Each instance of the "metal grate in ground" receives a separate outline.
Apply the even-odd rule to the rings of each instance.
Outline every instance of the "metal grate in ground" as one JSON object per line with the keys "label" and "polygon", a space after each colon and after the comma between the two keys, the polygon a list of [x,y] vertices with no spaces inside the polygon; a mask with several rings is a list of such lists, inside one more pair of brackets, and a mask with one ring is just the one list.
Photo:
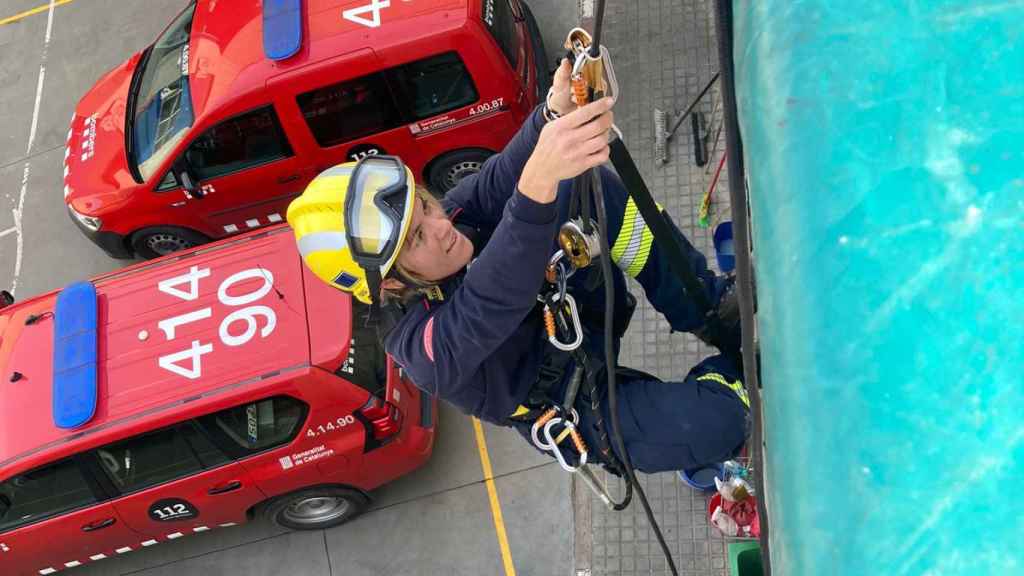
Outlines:
{"label": "metal grate in ground", "polygon": [[[667,210],[677,225],[715,266],[711,233],[718,222],[730,219],[727,182],[724,169],[714,194],[710,228],[699,227],[698,212],[704,192],[711,183],[725,148],[724,133],[715,147],[714,137],[721,119],[720,93],[717,84],[696,109],[707,116],[713,152],[706,166],[696,166],[689,118],[680,126],[669,146],[669,162],[665,165],[655,165],[652,110],[656,107],[669,113],[669,127],[718,69],[713,4],[708,0],[607,0],[603,40],[612,52],[622,94],[616,107],[616,121],[655,199]],[[573,488],[577,526],[575,564],[578,575],[608,576],[661,575],[669,573],[660,548],[637,498],[625,512],[611,512],[578,481]],[[641,475],[640,479],[682,576],[726,575],[726,540],[707,522],[707,497],[689,488],[673,474]],[[663,379],[679,378],[711,351],[690,334],[671,334],[667,322],[641,297],[640,302],[624,341],[620,361],[624,365],[649,372]],[[622,481],[611,476],[605,481],[621,494]],[[630,289],[639,296],[643,291],[634,281]],[[587,16],[586,6],[581,5],[582,15]]]}

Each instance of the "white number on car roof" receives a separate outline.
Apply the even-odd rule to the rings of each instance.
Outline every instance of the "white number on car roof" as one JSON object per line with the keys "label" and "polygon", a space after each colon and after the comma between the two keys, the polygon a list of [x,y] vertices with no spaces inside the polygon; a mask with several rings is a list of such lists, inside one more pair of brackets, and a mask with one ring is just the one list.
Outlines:
{"label": "white number on car roof", "polygon": [[[198,284],[199,280],[210,275],[210,271],[208,268],[200,269],[196,266],[192,266],[189,272],[173,278],[163,280],[158,283],[158,289],[166,294],[180,298],[187,301],[195,300],[199,295]],[[188,282],[188,292],[175,287],[175,286]]]}
{"label": "white number on car roof", "polygon": [[[235,308],[221,320],[218,332],[221,342],[232,347],[244,345],[252,339],[258,330],[262,339],[268,337],[276,327],[276,315],[273,309],[264,305],[249,305],[267,295],[273,287],[273,274],[259,267],[238,272],[230,276],[221,283],[217,291],[218,301],[225,306]],[[202,356],[214,351],[214,344],[193,340],[189,348],[162,356],[158,360],[159,366],[172,373],[191,379],[199,379],[202,375]],[[211,275],[210,269],[192,266],[188,273],[158,282],[158,290],[186,301],[195,301],[199,296],[199,281]],[[213,313],[212,307],[206,307],[157,322],[169,342],[176,338],[176,329],[181,326],[211,317]],[[230,294],[229,290],[237,283],[249,279],[259,279],[263,281],[257,289],[244,294]],[[246,322],[246,328],[241,334],[233,334],[230,327],[237,322]],[[265,319],[261,329],[257,321],[257,315]],[[187,291],[178,287],[187,283]]]}
{"label": "white number on car roof", "polygon": [[[390,7],[390,0],[371,0],[369,4],[351,9],[344,10],[342,14],[343,18],[356,23],[372,28],[378,28],[381,24],[381,11],[385,8]],[[361,14],[371,13],[371,18],[366,18]]]}

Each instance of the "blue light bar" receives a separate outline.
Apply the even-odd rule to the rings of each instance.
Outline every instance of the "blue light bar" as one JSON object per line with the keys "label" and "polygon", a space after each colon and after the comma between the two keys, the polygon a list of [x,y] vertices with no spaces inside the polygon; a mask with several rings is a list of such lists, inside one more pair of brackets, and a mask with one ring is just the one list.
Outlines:
{"label": "blue light bar", "polygon": [[302,0],[263,0],[263,43],[265,55],[269,58],[276,61],[287,59],[298,52],[302,44]]}
{"label": "blue light bar", "polygon": [[95,413],[97,401],[97,297],[95,288],[90,282],[77,282],[68,286],[58,294],[54,314],[55,323],[53,357],[53,419],[57,427],[67,429],[79,427],[91,420]]}

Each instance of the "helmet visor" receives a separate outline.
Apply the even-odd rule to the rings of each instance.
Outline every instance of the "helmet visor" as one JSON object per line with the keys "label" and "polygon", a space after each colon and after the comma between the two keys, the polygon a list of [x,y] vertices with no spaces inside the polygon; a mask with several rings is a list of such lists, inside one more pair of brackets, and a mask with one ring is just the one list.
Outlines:
{"label": "helmet visor", "polygon": [[402,228],[402,222],[409,196],[406,169],[398,158],[389,156],[371,156],[359,161],[350,180],[346,201],[345,227],[351,249],[355,260],[365,268],[371,267],[380,268],[391,258],[395,251]]}

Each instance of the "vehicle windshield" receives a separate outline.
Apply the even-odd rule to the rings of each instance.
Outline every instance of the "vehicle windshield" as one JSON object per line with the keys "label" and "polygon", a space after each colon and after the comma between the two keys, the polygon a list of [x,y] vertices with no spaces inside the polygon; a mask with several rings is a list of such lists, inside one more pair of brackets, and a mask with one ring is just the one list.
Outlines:
{"label": "vehicle windshield", "polygon": [[194,119],[188,78],[189,44],[195,5],[194,3],[178,17],[155,43],[140,64],[145,67],[134,85],[134,93],[128,97],[134,104],[129,120],[130,138],[130,158],[134,161],[143,180],[148,180],[159,167],[192,125]]}

